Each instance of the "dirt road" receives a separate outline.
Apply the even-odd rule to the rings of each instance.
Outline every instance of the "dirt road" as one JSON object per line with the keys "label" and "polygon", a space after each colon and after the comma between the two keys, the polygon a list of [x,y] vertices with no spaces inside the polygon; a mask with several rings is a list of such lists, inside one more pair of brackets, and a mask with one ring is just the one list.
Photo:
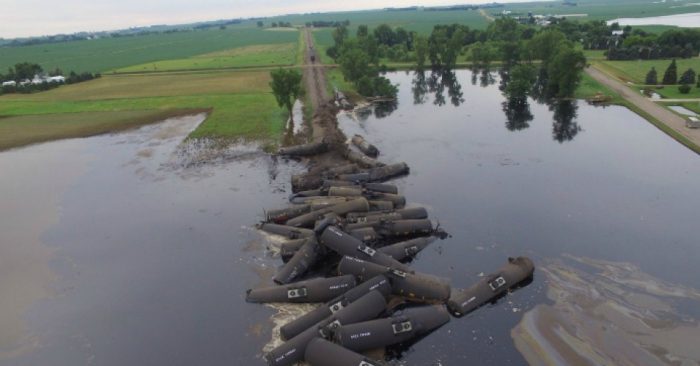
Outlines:
{"label": "dirt road", "polygon": [[697,146],[700,146],[700,129],[690,129],[686,127],[685,119],[677,115],[664,107],[659,105],[633,90],[620,81],[592,66],[586,68],[586,72],[597,81],[607,86],[619,94],[626,100],[663,123],[685,137]]}
{"label": "dirt road", "polygon": [[326,128],[329,122],[336,122],[334,121],[328,121],[328,116],[324,116],[323,109],[326,108],[331,98],[326,88],[326,82],[324,65],[320,64],[316,48],[315,50],[313,37],[309,28],[304,28],[306,47],[304,60],[305,66],[303,70],[305,89],[312,106],[315,113],[312,123],[313,134],[311,138],[315,141],[323,139],[327,134]]}

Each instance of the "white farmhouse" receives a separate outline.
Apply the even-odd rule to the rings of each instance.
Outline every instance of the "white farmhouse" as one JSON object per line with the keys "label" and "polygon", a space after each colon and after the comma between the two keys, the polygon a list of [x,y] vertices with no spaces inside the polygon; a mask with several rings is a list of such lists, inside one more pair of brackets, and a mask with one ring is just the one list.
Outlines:
{"label": "white farmhouse", "polygon": [[2,83],[2,87],[12,86],[13,87],[17,85],[16,81],[12,80],[8,81],[6,81]]}

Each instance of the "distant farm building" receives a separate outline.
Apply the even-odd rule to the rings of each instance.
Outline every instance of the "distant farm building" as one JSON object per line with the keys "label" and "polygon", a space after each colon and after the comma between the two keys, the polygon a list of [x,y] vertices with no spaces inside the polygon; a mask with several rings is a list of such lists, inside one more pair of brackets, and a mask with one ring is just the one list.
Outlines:
{"label": "distant farm building", "polygon": [[60,76],[55,76],[47,77],[43,75],[35,75],[34,79],[32,79],[31,83],[37,85],[35,84],[48,83],[65,83],[65,77],[58,75]]}
{"label": "distant farm building", "polygon": [[17,83],[13,80],[9,81],[6,81],[2,83],[2,87],[13,87],[17,85]]}

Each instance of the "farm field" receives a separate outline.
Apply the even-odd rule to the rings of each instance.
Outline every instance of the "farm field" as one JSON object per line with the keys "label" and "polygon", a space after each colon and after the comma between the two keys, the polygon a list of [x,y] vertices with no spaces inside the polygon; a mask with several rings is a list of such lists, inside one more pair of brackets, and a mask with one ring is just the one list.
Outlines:
{"label": "farm field", "polygon": [[283,43],[279,44],[246,46],[194,56],[188,58],[158,61],[116,69],[115,73],[156,72],[186,70],[197,70],[258,67],[275,66],[287,66],[295,64],[298,60],[298,48],[297,43]]}
{"label": "farm field", "polygon": [[[274,97],[269,90],[269,71],[231,71],[207,73],[187,73],[105,76],[100,79],[56,89],[47,92],[28,95],[7,95],[0,97],[0,127],[4,134],[19,134],[25,125],[48,126],[54,124],[63,132],[72,131],[75,137],[86,135],[79,130],[70,128],[77,126],[74,122],[106,117],[99,122],[90,122],[103,132],[162,120],[166,115],[181,114],[182,109],[211,111],[208,118],[192,133],[191,137],[228,138],[278,138],[283,128],[286,112],[278,107]],[[0,147],[0,149],[17,146],[15,141]],[[45,136],[39,134],[34,142],[45,141]]]}
{"label": "farm field", "polygon": [[432,30],[433,26],[439,24],[450,24],[455,23],[464,24],[474,28],[482,29],[487,27],[488,21],[476,10],[440,11],[408,10],[369,10],[365,11],[359,11],[336,13],[310,14],[283,16],[265,19],[266,23],[277,21],[290,22],[294,25],[301,25],[316,20],[337,21],[350,20],[349,29],[351,33],[355,32],[358,25],[367,25],[370,29],[384,23],[395,27],[400,26],[410,31],[415,31],[422,34],[429,34]]}
{"label": "farm field", "polygon": [[129,37],[98,39],[94,40],[4,48],[0,54],[0,69],[5,70],[16,63],[27,61],[40,64],[45,70],[61,69],[67,72],[71,70],[78,72],[104,72],[121,68],[164,60],[181,59],[218,51],[230,50],[239,47],[255,45],[265,45],[297,42],[300,34],[296,31],[281,32],[257,29],[253,23],[249,28],[242,25],[231,26],[223,30],[217,29],[170,33],[153,34]]}
{"label": "farm field", "polygon": [[[665,60],[642,60],[620,61],[598,61],[604,66],[606,70],[625,81],[629,81],[638,84],[644,84],[646,76],[652,66],[656,68],[659,80],[661,80],[664,72],[671,62],[671,59]],[[676,59],[679,77],[688,67],[700,72],[700,58],[696,57],[689,59]]]}
{"label": "farm field", "polygon": [[99,134],[115,132],[143,125],[155,121],[159,121],[169,117],[196,112],[195,110],[183,110],[166,111],[154,110],[137,110],[67,113],[52,115],[48,118],[44,115],[35,114],[0,117],[0,151],[20,146],[66,138],[86,137]]}

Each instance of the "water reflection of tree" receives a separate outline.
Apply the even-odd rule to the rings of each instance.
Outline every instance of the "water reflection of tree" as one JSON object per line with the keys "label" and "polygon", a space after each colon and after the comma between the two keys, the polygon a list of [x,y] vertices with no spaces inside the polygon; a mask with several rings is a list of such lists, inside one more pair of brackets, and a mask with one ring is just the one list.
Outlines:
{"label": "water reflection of tree", "polygon": [[388,116],[395,111],[398,107],[398,101],[383,101],[381,102],[376,102],[365,108],[355,109],[355,115],[358,121],[363,122],[367,120],[371,115],[378,119],[384,118]]}
{"label": "water reflection of tree", "polygon": [[549,103],[549,107],[550,111],[553,111],[553,118],[554,120],[552,130],[553,139],[561,143],[573,140],[576,135],[583,129],[576,122],[578,107],[577,100],[556,100]]}
{"label": "water reflection of tree", "polygon": [[379,119],[389,116],[392,113],[398,108],[398,103],[395,99],[394,101],[389,101],[376,103],[373,110],[374,112],[374,116]]}
{"label": "water reflection of tree", "polygon": [[494,84],[496,80],[493,76],[490,69],[488,67],[484,68],[475,67],[471,69],[471,81],[472,85],[477,85],[477,81],[481,87],[487,87]]}
{"label": "water reflection of tree", "polygon": [[511,131],[523,130],[529,127],[529,123],[533,118],[528,101],[528,96],[541,104],[546,104],[553,114],[552,133],[553,139],[561,143],[573,140],[582,129],[576,121],[578,108],[577,100],[554,98],[548,90],[546,86],[548,82],[547,74],[541,70],[538,75],[529,75],[533,79],[525,80],[526,76],[520,75],[516,70],[518,66],[510,70],[503,69],[499,71],[500,77],[499,88],[507,99],[502,104],[502,109],[506,117],[506,128]]}
{"label": "water reflection of tree", "polygon": [[434,98],[433,104],[441,106],[446,105],[446,100],[445,91],[446,91],[452,105],[457,106],[464,102],[461,86],[457,79],[456,73],[451,69],[439,68],[441,69],[433,69],[429,77],[426,77],[424,71],[416,71],[412,84],[412,88],[414,100],[414,104],[423,104],[427,100],[426,93],[434,93]]}
{"label": "water reflection of tree", "polygon": [[428,90],[425,74],[424,70],[419,70],[414,73],[414,77],[412,81],[412,85],[413,103],[417,105],[417,104],[421,104],[425,103]]}
{"label": "water reflection of tree", "polygon": [[506,123],[506,128],[511,131],[516,131],[525,129],[530,127],[529,122],[533,120],[534,117],[531,112],[529,104],[526,99],[510,98],[502,103],[502,108],[505,114],[507,120]]}

